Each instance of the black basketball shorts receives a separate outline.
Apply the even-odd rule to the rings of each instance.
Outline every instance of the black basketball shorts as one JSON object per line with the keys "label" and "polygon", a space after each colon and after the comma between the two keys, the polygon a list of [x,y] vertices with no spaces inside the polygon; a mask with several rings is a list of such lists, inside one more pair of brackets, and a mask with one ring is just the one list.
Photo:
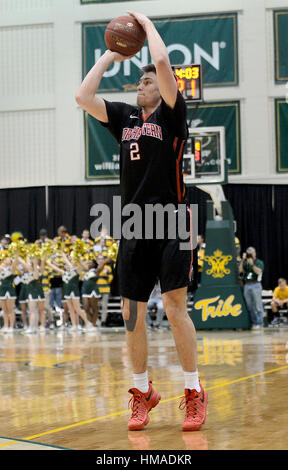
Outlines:
{"label": "black basketball shorts", "polygon": [[159,278],[162,293],[168,292],[172,290],[188,286],[191,280],[193,260],[191,214],[187,213],[187,223],[191,230],[189,237],[185,242],[189,248],[184,250],[180,249],[180,244],[184,242],[178,236],[174,239],[155,239],[151,240],[145,239],[133,239],[129,240],[122,238],[120,243],[116,266],[120,296],[136,301],[147,302],[154,287]]}

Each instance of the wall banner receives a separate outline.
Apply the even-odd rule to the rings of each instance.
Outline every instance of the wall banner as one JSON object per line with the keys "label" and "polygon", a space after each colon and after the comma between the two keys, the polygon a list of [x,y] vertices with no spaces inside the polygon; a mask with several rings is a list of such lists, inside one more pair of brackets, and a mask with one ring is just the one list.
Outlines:
{"label": "wall banner", "polygon": [[[167,46],[171,63],[177,64],[203,63],[203,86],[238,86],[238,59],[237,36],[237,13],[231,13],[227,14],[194,16],[183,18],[165,18],[152,20]],[[151,62],[147,41],[141,51],[131,59],[120,63],[114,63],[105,73],[100,85],[99,92],[110,92],[135,91],[140,75],[140,68]],[[83,23],[82,29],[83,78],[106,49],[104,34],[108,22],[99,23]]]}
{"label": "wall banner", "polygon": [[283,98],[281,99],[275,99],[275,113],[276,135],[276,154],[277,158],[276,169],[278,173],[288,173],[288,141],[287,137],[288,133],[288,102]]}
{"label": "wall banner", "polygon": [[275,82],[279,84],[283,83],[288,81],[288,58],[287,54],[288,46],[288,9],[284,10],[274,10],[274,56],[275,78]]}

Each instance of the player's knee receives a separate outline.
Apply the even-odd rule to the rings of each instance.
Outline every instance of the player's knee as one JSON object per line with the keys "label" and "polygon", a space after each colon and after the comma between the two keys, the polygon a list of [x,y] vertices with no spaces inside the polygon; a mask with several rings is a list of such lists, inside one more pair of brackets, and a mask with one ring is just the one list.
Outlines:
{"label": "player's knee", "polygon": [[130,314],[129,302],[123,302],[122,305],[122,316],[124,320],[129,320]]}
{"label": "player's knee", "polygon": [[171,305],[167,305],[165,310],[168,320],[171,325],[172,326],[176,327],[183,323],[183,319],[185,318],[185,313],[187,312],[183,312],[181,308],[177,305],[173,304]]}

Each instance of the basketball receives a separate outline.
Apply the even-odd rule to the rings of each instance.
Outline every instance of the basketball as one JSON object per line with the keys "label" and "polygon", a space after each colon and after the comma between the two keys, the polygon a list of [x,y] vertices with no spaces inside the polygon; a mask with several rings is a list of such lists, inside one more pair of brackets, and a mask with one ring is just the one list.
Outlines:
{"label": "basketball", "polygon": [[119,16],[111,21],[107,26],[105,33],[105,41],[107,48],[114,52],[117,52],[121,54],[126,56],[130,56],[136,54],[143,46],[146,38],[146,34],[144,30],[141,26],[136,19],[130,16]]}

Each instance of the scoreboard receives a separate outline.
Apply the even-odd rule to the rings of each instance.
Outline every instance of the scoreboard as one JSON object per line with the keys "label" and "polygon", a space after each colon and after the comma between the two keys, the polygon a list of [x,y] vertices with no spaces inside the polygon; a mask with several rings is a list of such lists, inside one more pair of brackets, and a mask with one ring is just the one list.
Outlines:
{"label": "scoreboard", "polygon": [[202,69],[201,65],[191,64],[193,65],[176,65],[172,66],[177,82],[178,89],[182,94],[186,102],[199,102],[203,101],[202,80]]}

